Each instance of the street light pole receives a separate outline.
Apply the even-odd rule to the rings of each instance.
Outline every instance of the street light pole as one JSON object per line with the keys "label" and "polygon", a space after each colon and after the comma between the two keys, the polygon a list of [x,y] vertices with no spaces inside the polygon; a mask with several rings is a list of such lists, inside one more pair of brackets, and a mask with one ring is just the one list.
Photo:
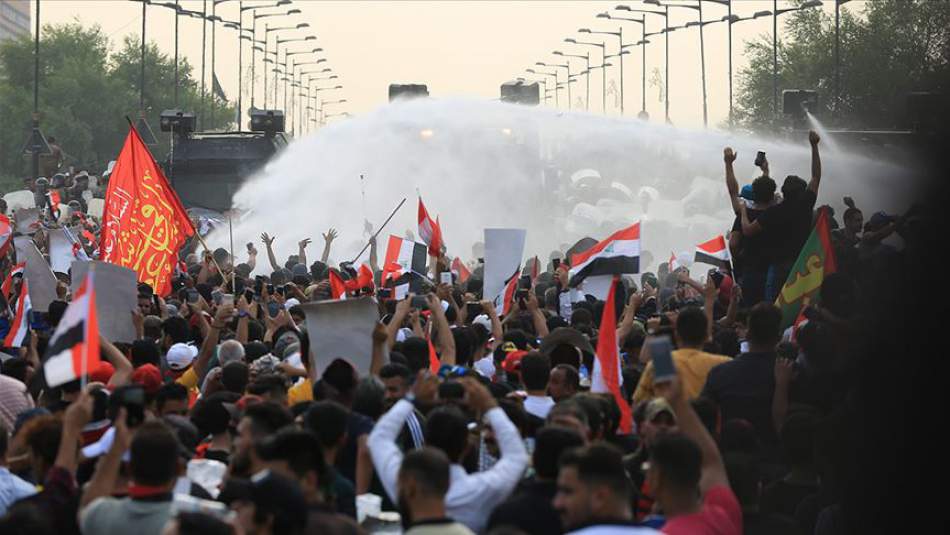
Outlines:
{"label": "street light pole", "polygon": [[[610,35],[618,37],[618,54],[620,74],[620,113],[622,116],[624,112],[623,73],[623,50],[622,27],[621,25],[617,32],[603,31],[595,31],[585,28],[578,30],[581,33],[608,35]],[[606,76],[606,70],[604,70],[603,75]],[[604,50],[606,51],[606,42]],[[606,62],[606,54],[604,60]]]}
{"label": "street light pole", "polygon": [[202,128],[206,126],[204,118],[205,104],[205,87],[206,71],[205,67],[206,51],[207,25],[207,0],[203,0],[202,9],[202,51],[201,70],[202,76],[201,85],[200,106],[199,121],[201,122]]}
{"label": "street light pole", "polygon": [[147,1],[143,0],[142,5],[142,23],[141,46],[140,84],[140,107],[139,105],[140,114],[144,114],[144,98],[145,76],[146,37],[146,15]]}
{"label": "street light pole", "polygon": [[[594,46],[601,48],[602,54],[602,60],[601,64],[602,72],[602,113],[606,115],[606,68],[603,67],[607,64],[606,57],[606,43],[602,43],[579,41],[573,38],[565,38],[564,42],[577,45]],[[593,69],[588,69],[588,74],[591,70]]]}
{"label": "street light pole", "polygon": [[34,65],[33,98],[32,130],[30,144],[32,171],[32,177],[34,185],[39,175],[39,161],[40,153],[44,151],[44,145],[42,135],[39,128],[39,114],[38,107],[39,99],[38,95],[40,51],[40,35],[41,31],[40,16],[40,8],[41,0],[36,0],[36,13],[34,47]]}
{"label": "street light pole", "polygon": [[778,99],[778,85],[777,62],[777,20],[778,14],[777,0],[773,0],[773,55],[773,85],[772,114],[773,121],[777,117],[778,113],[777,114],[778,107],[777,103]]}
{"label": "street light pole", "polygon": [[704,29],[702,13],[702,0],[698,0],[699,29],[701,54],[701,75],[702,83],[703,105],[703,109],[704,127],[708,127],[707,89],[706,82],[705,60],[704,47]]}

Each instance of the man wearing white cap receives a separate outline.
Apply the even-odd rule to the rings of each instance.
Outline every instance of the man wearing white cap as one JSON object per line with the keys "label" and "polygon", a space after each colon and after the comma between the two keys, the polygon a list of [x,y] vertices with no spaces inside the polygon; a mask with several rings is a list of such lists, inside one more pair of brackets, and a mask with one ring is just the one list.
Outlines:
{"label": "man wearing white cap", "polygon": [[198,354],[198,350],[195,346],[184,343],[176,343],[170,347],[166,355],[166,361],[169,368],[176,377],[184,373],[193,363]]}

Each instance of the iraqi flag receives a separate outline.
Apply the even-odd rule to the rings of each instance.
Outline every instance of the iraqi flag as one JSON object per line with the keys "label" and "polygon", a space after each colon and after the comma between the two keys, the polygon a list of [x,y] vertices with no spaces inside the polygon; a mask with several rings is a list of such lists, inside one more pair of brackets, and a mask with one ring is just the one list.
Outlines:
{"label": "iraqi flag", "polygon": [[90,269],[60,321],[47,347],[44,364],[44,372],[47,385],[52,388],[80,378],[99,365],[100,357],[99,336],[93,275],[94,270]]}
{"label": "iraqi flag", "polygon": [[418,232],[420,237],[428,247],[428,253],[433,256],[440,256],[442,247],[442,235],[440,226],[437,220],[432,220],[428,213],[420,196],[418,203]]}
{"label": "iraqi flag", "polygon": [[24,277],[20,290],[20,295],[17,302],[15,317],[10,327],[10,330],[3,343],[3,347],[22,347],[26,342],[28,338],[30,323],[31,304],[28,287],[28,282]]}
{"label": "iraqi flag", "polygon": [[455,274],[457,278],[460,283],[464,283],[468,280],[471,275],[471,273],[464,264],[458,256],[453,261],[451,265],[451,271]]}
{"label": "iraqi flag", "polygon": [[346,285],[338,271],[335,269],[331,269],[328,276],[332,299],[346,299],[347,294],[346,291]]}
{"label": "iraqi flag", "polygon": [[576,288],[587,276],[600,275],[634,274],[639,272],[640,236],[640,223],[638,222],[629,227],[619,230],[606,239],[598,243],[586,251],[572,256],[569,285]]}
{"label": "iraqi flag", "polygon": [[617,326],[615,310],[616,295],[616,289],[619,282],[619,276],[615,275],[611,284],[603,311],[593,369],[591,388],[591,393],[611,393],[621,411],[620,428],[623,433],[632,433],[632,413],[629,405],[621,392],[622,376],[618,342],[616,334]]}
{"label": "iraqi flag", "polygon": [[10,293],[12,288],[13,278],[18,275],[22,276],[25,270],[26,261],[15,264],[0,287],[0,291],[5,299],[9,300],[11,297]]}
{"label": "iraqi flag", "polygon": [[501,308],[501,315],[508,315],[512,308],[514,299],[517,289],[519,279],[519,275],[521,271],[521,267],[520,265],[506,283],[504,293],[503,291],[502,297],[503,301],[500,308],[496,304],[496,309]]}
{"label": "iraqi flag", "polygon": [[9,218],[4,214],[0,214],[0,257],[5,257],[9,250],[10,245],[12,242],[12,237],[14,228]]}
{"label": "iraqi flag", "polygon": [[427,257],[426,245],[403,238],[391,235],[388,243],[384,265],[382,280],[396,279],[407,273],[414,272],[420,275],[425,273]]}
{"label": "iraqi flag", "polygon": [[731,257],[724,237],[721,235],[696,246],[694,262],[699,262],[715,266],[725,272],[731,272]]}

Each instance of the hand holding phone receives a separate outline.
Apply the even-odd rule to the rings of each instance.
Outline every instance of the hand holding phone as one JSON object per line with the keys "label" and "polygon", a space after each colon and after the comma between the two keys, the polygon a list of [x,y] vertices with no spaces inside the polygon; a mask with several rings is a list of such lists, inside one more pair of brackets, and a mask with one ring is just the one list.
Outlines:
{"label": "hand holding phone", "polygon": [[451,285],[452,283],[452,273],[450,272],[443,272],[441,273],[440,274],[440,281],[442,284],[446,284]]}
{"label": "hand holding phone", "polygon": [[664,382],[668,382],[677,377],[677,373],[672,358],[672,344],[670,338],[664,335],[653,338],[648,342],[650,354],[654,365],[654,384]]}

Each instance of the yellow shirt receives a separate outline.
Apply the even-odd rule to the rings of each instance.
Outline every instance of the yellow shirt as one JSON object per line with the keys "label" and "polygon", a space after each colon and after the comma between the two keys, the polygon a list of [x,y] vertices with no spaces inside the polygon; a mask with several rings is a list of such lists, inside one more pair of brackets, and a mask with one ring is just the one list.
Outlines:
{"label": "yellow shirt", "polygon": [[[672,351],[672,360],[684,393],[688,399],[693,399],[699,396],[703,388],[709,371],[715,366],[733,360],[726,356],[708,353],[695,349],[679,349]],[[647,363],[633,396],[634,404],[656,397],[653,386],[654,370],[652,361]]]}
{"label": "yellow shirt", "polygon": [[312,385],[310,379],[307,378],[291,387],[288,391],[288,405],[291,406],[301,402],[313,400]]}
{"label": "yellow shirt", "polygon": [[175,381],[190,390],[197,389],[199,380],[197,375],[193,367],[190,367]]}

